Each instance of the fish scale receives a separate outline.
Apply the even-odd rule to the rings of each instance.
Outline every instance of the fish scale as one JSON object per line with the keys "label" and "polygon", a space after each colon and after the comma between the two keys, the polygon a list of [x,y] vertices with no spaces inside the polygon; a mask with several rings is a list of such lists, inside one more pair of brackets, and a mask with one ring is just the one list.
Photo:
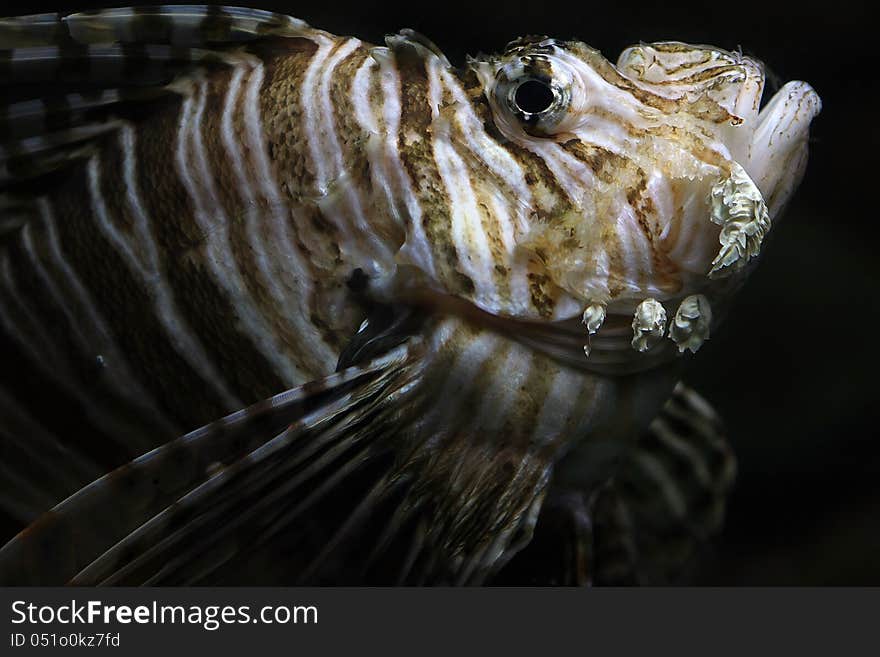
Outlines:
{"label": "fish scale", "polygon": [[[706,498],[723,499],[730,477],[703,462],[723,451],[721,430],[694,393],[676,387],[686,350],[697,351],[748,271],[765,233],[799,179],[800,170],[772,169],[766,161],[805,163],[807,126],[820,105],[809,85],[789,82],[787,105],[756,113],[764,76],[757,61],[718,49],[667,43],[628,48],[615,66],[584,43],[539,37],[517,40],[501,55],[475,58],[455,69],[431,41],[406,29],[379,46],[323,32],[287,16],[250,9],[213,6],[161,6],[0,19],[0,69],[10,93],[0,112],[0,338],[38,378],[0,366],[0,398],[18,427],[40,427],[42,437],[18,457],[54,463],[67,450],[84,464],[50,491],[0,474],[5,512],[27,523],[52,498],[56,509],[0,550],[0,581],[107,583],[232,582],[236,573],[262,581],[481,583],[521,563],[533,536],[542,545],[542,505],[564,526],[583,513],[568,502],[612,489],[618,515],[599,513],[614,537],[623,512],[650,528],[652,514],[687,527]],[[549,106],[522,108],[518,93],[525,82],[545,84]],[[60,566],[47,568],[28,550],[31,540],[62,547]],[[49,416],[40,390],[51,390],[51,404],[74,411],[75,431]],[[195,464],[160,491],[171,454]],[[593,540],[579,531],[550,541],[566,554],[593,553],[582,545],[559,547],[559,542]],[[100,531],[89,519],[114,509],[121,522]],[[761,140],[785,120],[778,151]],[[90,528],[72,549],[69,531],[79,522]],[[646,489],[663,493],[654,511],[642,498]],[[90,483],[95,464],[119,469]],[[130,482],[130,492],[107,499],[119,482]],[[373,540],[373,551],[356,551],[357,540]],[[579,584],[594,571],[575,564]],[[247,563],[275,564],[260,574]],[[697,524],[717,527],[718,514]]]}

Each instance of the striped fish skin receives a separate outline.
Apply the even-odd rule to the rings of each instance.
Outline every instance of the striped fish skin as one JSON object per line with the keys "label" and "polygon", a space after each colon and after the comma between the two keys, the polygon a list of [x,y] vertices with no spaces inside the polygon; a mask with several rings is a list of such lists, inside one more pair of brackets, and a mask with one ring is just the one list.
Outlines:
{"label": "striped fish skin", "polygon": [[[161,79],[169,62],[182,57],[192,65],[161,85],[145,114],[117,111],[74,140],[87,145],[57,183],[24,206],[24,225],[4,235],[0,247],[0,330],[20,352],[19,362],[38,370],[100,436],[126,436],[112,458],[118,462],[273,393],[329,375],[365,317],[365,303],[413,305],[431,317],[424,328],[430,374],[423,383],[437,401],[429,414],[412,420],[412,435],[435,434],[438,441],[479,434],[548,455],[550,465],[575,452],[583,487],[599,485],[669,396],[680,374],[676,343],[694,350],[708,333],[708,316],[697,340],[678,307],[701,308],[694,295],[721,309],[749,270],[745,266],[801,178],[809,123],[819,109],[819,98],[805,82],[790,83],[759,111],[764,76],[759,62],[718,49],[674,43],[644,45],[625,50],[615,66],[583,43],[540,38],[515,40],[502,55],[472,59],[457,69],[425,38],[405,30],[378,46],[312,29],[296,19],[250,10],[210,9],[231,20],[213,39],[204,9],[192,8],[138,22],[131,12],[116,10],[43,20],[22,28],[2,64],[15,76],[44,74],[46,61],[84,59],[107,86],[100,97],[64,97],[69,122],[119,100],[111,85],[122,80],[135,43],[142,70]],[[48,153],[71,134],[63,121],[57,136],[49,130],[50,105],[24,99],[6,112],[0,179],[13,200],[31,157]],[[660,302],[685,338],[646,343],[646,354],[632,349],[633,318],[646,298]],[[602,307],[604,322],[591,337],[579,322],[588,306]],[[85,470],[101,471],[103,442],[97,438]],[[12,403],[20,397],[7,370],[0,393]],[[356,272],[368,282],[358,295],[350,285]],[[39,415],[24,402],[15,412]]]}

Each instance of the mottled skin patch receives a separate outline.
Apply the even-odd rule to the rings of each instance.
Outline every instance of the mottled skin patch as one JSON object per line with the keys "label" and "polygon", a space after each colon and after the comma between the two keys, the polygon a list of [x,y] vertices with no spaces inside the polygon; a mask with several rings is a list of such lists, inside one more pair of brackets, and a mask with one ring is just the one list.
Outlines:
{"label": "mottled skin patch", "polygon": [[440,277],[450,285],[449,293],[469,296],[475,289],[474,282],[461,271],[460,258],[450,234],[451,225],[450,204],[441,180],[431,139],[432,110],[428,103],[428,76],[426,68],[428,64],[414,45],[399,44],[394,52],[401,79],[401,101],[402,105],[398,146],[402,161],[411,179],[416,185],[422,211],[423,227],[429,243],[435,254]]}
{"label": "mottled skin patch", "polygon": [[[317,50],[317,45],[311,39],[293,39],[297,46],[291,51],[274,52],[266,60],[266,75],[260,95],[261,113],[268,141],[269,154],[289,218],[289,228],[295,241],[294,246],[309,272],[314,288],[308,299],[309,319],[319,330],[325,342],[335,348],[341,348],[344,334],[357,328],[352,318],[338,315],[326,300],[344,293],[344,281],[352,266],[345,262],[339,247],[341,241],[339,228],[325,217],[317,202],[321,195],[315,188],[314,169],[303,133],[304,122],[301,89],[308,65]],[[320,371],[327,366],[315,364],[312,371]]]}

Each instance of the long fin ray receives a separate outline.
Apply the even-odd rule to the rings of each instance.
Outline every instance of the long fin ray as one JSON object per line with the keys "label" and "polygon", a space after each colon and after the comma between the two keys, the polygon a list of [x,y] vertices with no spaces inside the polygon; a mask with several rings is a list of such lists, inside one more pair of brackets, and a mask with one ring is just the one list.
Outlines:
{"label": "long fin ray", "polygon": [[[272,450],[266,439],[278,435],[281,429],[356,388],[407,358],[407,347],[402,347],[363,366],[351,368],[284,393],[204,427],[154,450],[85,487],[44,515],[0,550],[0,581],[26,583],[67,582],[131,533],[206,481],[216,480],[223,472],[212,472],[226,463],[236,463],[242,453],[255,457],[270,455]],[[47,569],[47,563],[53,564],[55,569]]]}
{"label": "long fin ray", "polygon": [[[291,527],[296,535],[296,522],[323,503],[324,499],[381,454],[388,451],[388,440],[394,436],[399,407],[403,405],[396,397],[405,397],[410,386],[398,375],[384,382],[381,377],[369,384],[374,390],[363,396],[361,408],[343,407],[338,422],[326,413],[320,424],[329,425],[320,456],[297,472],[296,467],[311,454],[278,458],[268,471],[258,479],[265,492],[244,497],[257,499],[238,516],[235,523],[225,523],[199,542],[203,548],[225,537],[233,529],[246,538],[249,550],[267,545]],[[378,481],[364,496],[364,502],[380,503],[394,492],[398,481],[385,470],[379,469]],[[338,542],[358,520],[372,509],[372,503],[342,513],[338,529],[331,530]],[[297,581],[310,577],[333,550],[331,535],[319,554],[296,576]],[[178,570],[182,570],[195,560],[204,561],[205,557],[197,549],[178,560]],[[222,567],[228,559],[221,558],[214,565],[215,569]],[[173,571],[165,568],[165,575],[170,576]],[[289,500],[298,500],[291,507]],[[241,551],[228,552],[237,556]]]}
{"label": "long fin ray", "polygon": [[[256,516],[260,522],[271,524],[273,519],[266,509],[290,499],[299,484],[310,481],[324,473],[324,467],[317,467],[309,460],[317,453],[321,453],[328,443],[333,446],[346,445],[352,436],[346,434],[345,425],[336,427],[336,418],[352,410],[367,395],[376,394],[375,381],[369,380],[354,391],[319,407],[296,422],[293,426],[216,475],[213,482],[207,483],[178,502],[174,508],[166,513],[166,522],[153,525],[150,532],[139,532],[127,541],[127,551],[138,552],[136,544],[149,545],[172,521],[181,526],[142,554],[136,568],[128,568],[128,572],[114,575],[106,583],[126,583],[135,572],[135,582],[163,583],[182,581],[179,575],[182,569],[198,560],[200,568],[205,569],[208,559],[203,553],[244,526],[248,541],[237,548],[245,551],[251,547],[253,531],[252,519]],[[382,364],[390,368],[378,376],[379,381],[395,368],[382,358]],[[328,436],[320,428],[329,424],[336,431],[334,436]],[[306,467],[295,476],[288,476],[305,462]],[[111,563],[113,555],[104,556],[104,563]],[[397,350],[396,355],[403,357],[407,350]],[[320,466],[333,465],[331,459]]]}

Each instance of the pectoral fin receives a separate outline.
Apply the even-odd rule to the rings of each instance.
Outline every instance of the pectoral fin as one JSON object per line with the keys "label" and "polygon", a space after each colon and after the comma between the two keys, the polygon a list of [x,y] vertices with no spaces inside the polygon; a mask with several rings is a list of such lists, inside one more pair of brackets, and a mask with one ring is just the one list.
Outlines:
{"label": "pectoral fin", "polygon": [[622,465],[618,474],[597,501],[594,516],[596,528],[595,545],[596,568],[594,581],[607,584],[624,583],[659,584],[675,581],[695,553],[722,527],[725,505],[736,473],[736,462],[718,416],[704,399],[683,384],[679,384],[661,412]]}
{"label": "pectoral fin", "polygon": [[735,474],[735,462],[717,415],[701,397],[680,383],[664,408],[621,463],[615,476],[597,490],[552,490],[535,528],[535,540],[498,577],[498,583],[537,583],[559,585],[611,585],[666,584],[676,581],[699,547],[718,531],[723,520],[725,503]]}
{"label": "pectoral fin", "polygon": [[479,584],[494,573],[530,539],[551,472],[552,453],[529,445],[513,446],[492,436],[440,430],[423,420],[436,402],[438,378],[419,337],[412,337],[379,356],[371,352],[399,339],[399,323],[377,324],[347,357],[365,356],[371,359],[277,396],[165,444],[80,490],[44,515],[0,550],[0,585],[91,585],[294,584]]}
{"label": "pectoral fin", "polygon": [[232,553],[252,548],[255,528],[250,526],[245,544],[235,530],[255,518],[263,534],[269,534],[280,521],[292,521],[320,499],[322,492],[337,485],[377,451],[398,408],[396,396],[420,377],[419,345],[410,342],[378,358],[286,392],[210,424],[158,448],[90,484],[53,508],[0,550],[0,584],[9,585],[198,582]]}

